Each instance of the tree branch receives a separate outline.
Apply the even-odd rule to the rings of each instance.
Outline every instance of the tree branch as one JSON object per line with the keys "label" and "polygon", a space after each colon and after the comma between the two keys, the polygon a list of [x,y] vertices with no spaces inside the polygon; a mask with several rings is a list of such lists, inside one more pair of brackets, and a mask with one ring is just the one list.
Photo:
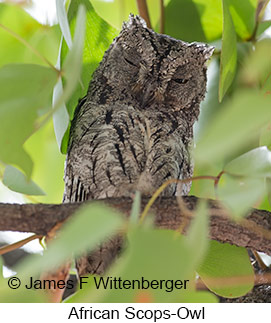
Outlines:
{"label": "tree branch", "polygon": [[[212,200],[208,200],[208,204],[210,217],[210,238],[222,242],[226,242],[266,253],[271,255],[271,213],[263,210],[252,209],[245,220],[240,223],[235,222],[230,219],[225,209],[221,206],[219,202]],[[52,204],[6,204],[0,203],[0,231],[9,231],[32,232],[39,235],[46,235],[55,225],[71,216],[82,203]],[[155,215],[155,225],[160,228],[165,228],[173,230],[179,229],[180,225],[184,226],[185,231],[189,225],[191,218],[187,216],[187,212],[181,212],[177,201],[175,197],[164,197],[158,199],[150,209]],[[102,202],[122,212],[124,215],[129,216],[132,204],[131,198],[116,198],[114,199],[99,200]],[[183,204],[188,210],[193,211],[196,207],[200,199],[193,196],[187,196],[183,198]],[[149,199],[147,198],[142,198],[142,210]],[[92,201],[83,203],[92,203]]]}

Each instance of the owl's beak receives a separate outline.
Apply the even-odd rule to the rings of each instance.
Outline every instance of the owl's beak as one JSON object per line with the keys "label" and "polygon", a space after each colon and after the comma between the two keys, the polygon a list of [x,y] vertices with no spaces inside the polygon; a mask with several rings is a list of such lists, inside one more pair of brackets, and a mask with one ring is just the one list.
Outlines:
{"label": "owl's beak", "polygon": [[153,103],[155,97],[154,96],[153,85],[149,84],[140,84],[139,82],[132,88],[133,94],[134,92],[135,97],[140,104],[140,105],[142,108],[146,108],[148,106]]}

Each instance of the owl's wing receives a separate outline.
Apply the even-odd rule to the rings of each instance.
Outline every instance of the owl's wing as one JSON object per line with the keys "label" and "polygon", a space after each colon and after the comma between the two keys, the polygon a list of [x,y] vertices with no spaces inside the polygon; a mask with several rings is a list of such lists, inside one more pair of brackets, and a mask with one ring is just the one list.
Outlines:
{"label": "owl's wing", "polygon": [[113,106],[101,105],[86,101],[80,109],[76,113],[72,124],[64,177],[65,183],[64,202],[70,202],[81,201],[91,199],[99,199],[108,197],[127,196],[142,172],[146,162],[146,154],[145,143],[146,131],[142,117],[133,107],[117,104]]}

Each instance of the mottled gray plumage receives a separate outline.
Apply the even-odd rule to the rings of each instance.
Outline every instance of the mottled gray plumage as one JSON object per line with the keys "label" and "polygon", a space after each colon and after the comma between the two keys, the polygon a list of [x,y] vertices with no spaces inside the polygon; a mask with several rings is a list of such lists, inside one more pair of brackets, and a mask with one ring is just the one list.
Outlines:
{"label": "mottled gray plumage", "polygon": [[[171,178],[187,178],[192,176],[193,170],[190,154],[193,136],[193,125],[199,114],[200,103],[203,99],[206,91],[206,63],[214,49],[204,44],[188,43],[164,35],[158,34],[147,28],[142,18],[131,16],[129,21],[125,23],[119,35],[113,42],[105,54],[102,61],[94,74],[86,96],[78,104],[72,124],[66,165],[64,202],[71,202],[110,197],[127,196],[139,189],[143,194],[150,195],[164,182]],[[164,191],[163,195],[187,194],[190,189],[190,184],[179,186],[172,184]]]}

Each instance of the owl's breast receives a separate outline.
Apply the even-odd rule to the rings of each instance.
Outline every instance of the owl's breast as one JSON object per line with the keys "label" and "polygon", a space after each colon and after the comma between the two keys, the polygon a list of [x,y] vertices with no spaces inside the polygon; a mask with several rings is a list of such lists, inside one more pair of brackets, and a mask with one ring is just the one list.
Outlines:
{"label": "owl's breast", "polygon": [[[177,124],[165,116],[163,121],[155,114],[149,115],[131,106],[116,104],[112,107],[107,105],[102,106],[90,103],[79,113],[72,127],[69,151],[67,156],[65,180],[66,184],[65,196],[69,196],[69,200],[78,200],[80,196],[86,199],[95,199],[120,196],[130,196],[132,191],[139,190],[148,195],[152,193],[169,178],[182,178],[188,176],[191,168],[189,154],[186,144],[182,142]],[[165,195],[174,195],[177,189],[177,185],[172,185],[165,191]],[[82,192],[78,193],[79,188]]]}

